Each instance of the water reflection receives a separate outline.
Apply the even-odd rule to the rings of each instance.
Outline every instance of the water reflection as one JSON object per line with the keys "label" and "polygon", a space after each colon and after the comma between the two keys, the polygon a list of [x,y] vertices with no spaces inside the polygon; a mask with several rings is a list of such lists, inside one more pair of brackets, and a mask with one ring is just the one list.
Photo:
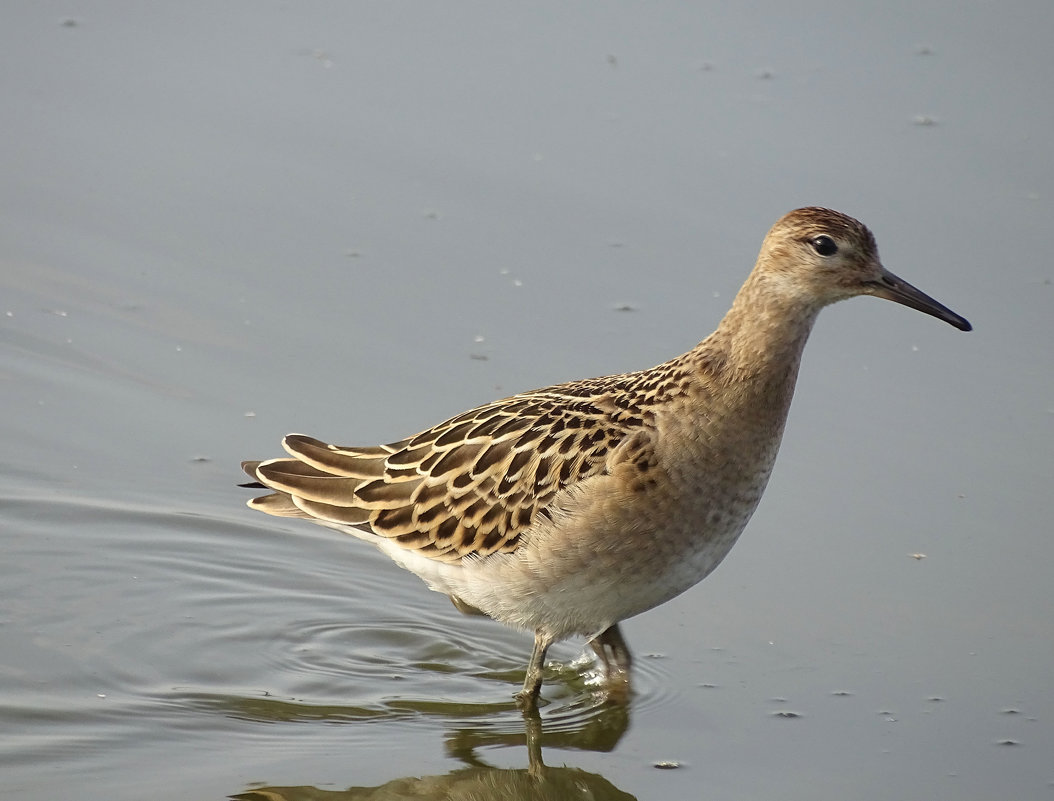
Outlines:
{"label": "water reflection", "polygon": [[[446,738],[447,751],[466,765],[445,775],[399,778],[375,787],[350,787],[341,791],[324,790],[310,786],[291,787],[261,786],[230,796],[238,801],[350,801],[354,799],[478,799],[548,799],[591,798],[600,801],[632,801],[635,797],[620,790],[600,775],[569,766],[553,767],[545,765],[542,755],[543,746],[571,749],[610,751],[628,727],[628,705],[607,703],[585,714],[577,728],[567,727],[567,720],[543,723],[538,713],[524,715],[517,732],[503,732],[481,727],[458,730]],[[498,745],[521,745],[527,746],[527,765],[523,768],[496,768],[485,763],[476,753],[477,748]]]}
{"label": "water reflection", "polygon": [[398,779],[376,787],[352,787],[342,791],[332,791],[311,787],[265,787],[231,796],[239,801],[351,801],[361,799],[479,799],[531,799],[535,801],[547,799],[590,798],[600,801],[633,801],[635,797],[620,790],[599,775],[568,767],[552,768],[544,767],[539,773],[533,773],[528,769],[465,768],[442,776],[412,777]]}
{"label": "water reflection", "polygon": [[629,728],[629,705],[609,701],[595,707],[583,702],[565,707],[546,719],[544,726],[539,714],[525,716],[520,727],[503,725],[465,726],[457,729],[447,736],[445,743],[448,755],[470,765],[482,765],[475,755],[476,749],[497,746],[515,746],[526,744],[532,762],[541,760],[541,747],[600,752],[611,752]]}
{"label": "water reflection", "polygon": [[602,752],[612,751],[629,728],[629,705],[605,699],[601,693],[568,695],[568,700],[547,703],[544,733],[540,716],[521,713],[512,698],[499,702],[471,702],[403,697],[385,699],[368,706],[310,703],[290,698],[281,698],[266,694],[254,697],[226,694],[191,693],[175,695],[169,701],[185,709],[196,709],[213,714],[217,712],[230,719],[268,723],[324,722],[333,724],[399,720],[426,717],[455,722],[446,740],[448,754],[468,764],[478,764],[472,754],[477,748],[495,746],[518,746],[523,744]]}
{"label": "water reflection", "polygon": [[219,713],[230,719],[268,723],[322,722],[333,724],[400,720],[425,717],[445,721],[457,721],[454,732],[447,741],[450,754],[472,765],[471,752],[476,747],[518,745],[534,737],[547,746],[594,751],[612,751],[629,727],[629,705],[609,699],[602,691],[583,689],[587,681],[574,665],[549,665],[550,674],[556,669],[554,680],[564,682],[564,694],[543,702],[545,711],[545,733],[532,734],[535,717],[528,717],[526,734],[523,716],[511,694],[499,701],[458,701],[402,695],[375,699],[369,704],[312,703],[304,700],[265,693],[258,696],[193,692],[174,693],[170,701],[186,709],[195,709],[211,714]]}
{"label": "water reflection", "polygon": [[[309,542],[214,513],[188,513],[130,501],[5,494],[0,499],[10,533],[0,565],[0,595],[5,599],[0,707],[8,735],[0,749],[0,771],[16,767],[28,774],[57,759],[86,771],[167,770],[170,749],[212,738],[257,743],[259,738],[285,752],[326,740],[327,724],[354,724],[339,735],[342,746],[361,738],[396,749],[402,722],[411,721],[415,731],[441,737],[457,771],[442,779],[464,786],[492,769],[477,756],[484,748],[529,749],[522,772],[542,767],[541,747],[604,752],[613,750],[628,729],[628,708],[608,703],[590,668],[573,660],[570,644],[556,655],[571,660],[547,665],[545,730],[517,710],[513,694],[523,682],[522,637],[485,620],[462,618],[426,590],[404,597],[366,553],[344,561],[345,541],[322,536]],[[642,655],[634,702],[638,713],[670,701],[661,661]],[[493,784],[521,782],[516,771],[500,771]],[[369,600],[385,594],[398,599],[377,610]],[[546,779],[554,788],[576,771]],[[290,725],[305,737],[290,744]],[[98,743],[112,746],[100,757]]]}

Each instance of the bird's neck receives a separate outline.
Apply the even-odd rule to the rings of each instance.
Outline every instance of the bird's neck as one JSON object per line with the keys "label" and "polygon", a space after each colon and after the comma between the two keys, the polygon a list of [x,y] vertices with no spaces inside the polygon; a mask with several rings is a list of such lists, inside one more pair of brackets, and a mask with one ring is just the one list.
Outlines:
{"label": "bird's neck", "polygon": [[725,388],[723,394],[751,403],[766,402],[784,410],[788,407],[797,376],[802,352],[820,308],[783,289],[777,279],[755,272],[750,276],[737,295],[731,308],[715,331],[687,355],[699,377],[707,383]]}

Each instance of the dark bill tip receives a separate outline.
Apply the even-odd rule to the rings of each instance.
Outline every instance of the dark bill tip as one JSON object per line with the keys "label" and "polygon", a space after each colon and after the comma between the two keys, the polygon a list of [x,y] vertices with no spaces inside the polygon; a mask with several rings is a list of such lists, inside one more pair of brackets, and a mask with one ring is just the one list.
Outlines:
{"label": "dark bill tip", "polygon": [[962,331],[972,331],[972,326],[968,320],[954,312],[933,298],[896,276],[887,272],[880,280],[875,282],[871,293],[875,296],[893,301],[933,316],[949,324]]}

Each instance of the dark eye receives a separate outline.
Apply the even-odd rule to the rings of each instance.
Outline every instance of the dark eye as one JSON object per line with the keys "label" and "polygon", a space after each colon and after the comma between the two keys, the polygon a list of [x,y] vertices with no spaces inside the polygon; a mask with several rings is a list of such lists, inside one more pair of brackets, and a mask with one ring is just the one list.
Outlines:
{"label": "dark eye", "polygon": [[834,240],[830,237],[825,235],[821,235],[812,239],[810,243],[817,254],[825,257],[833,255],[838,252],[838,247]]}

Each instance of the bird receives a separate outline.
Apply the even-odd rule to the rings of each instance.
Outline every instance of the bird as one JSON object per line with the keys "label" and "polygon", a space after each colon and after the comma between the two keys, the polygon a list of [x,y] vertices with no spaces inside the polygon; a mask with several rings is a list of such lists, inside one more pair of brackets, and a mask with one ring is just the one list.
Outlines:
{"label": "bird", "polygon": [[253,481],[242,486],[271,490],[248,501],[251,508],[271,515],[309,520],[366,540],[467,613],[478,613],[534,635],[533,646],[517,705],[536,712],[547,652],[555,642],[583,636],[597,656],[613,696],[628,697],[632,656],[618,624],[672,599],[703,580],[725,558],[756,510],[773,468],[790,407],[803,349],[821,308],[861,294],[891,300],[970,332],[970,322],[883,267],[872,232],[856,219],[825,207],[804,207],[782,216],[765,235],[757,261],[716,330],[687,352],[649,369],[564,383],[506,397],[459,414],[413,436],[379,446],[337,446],[302,434],[289,434],[281,442],[288,456],[241,464]]}

